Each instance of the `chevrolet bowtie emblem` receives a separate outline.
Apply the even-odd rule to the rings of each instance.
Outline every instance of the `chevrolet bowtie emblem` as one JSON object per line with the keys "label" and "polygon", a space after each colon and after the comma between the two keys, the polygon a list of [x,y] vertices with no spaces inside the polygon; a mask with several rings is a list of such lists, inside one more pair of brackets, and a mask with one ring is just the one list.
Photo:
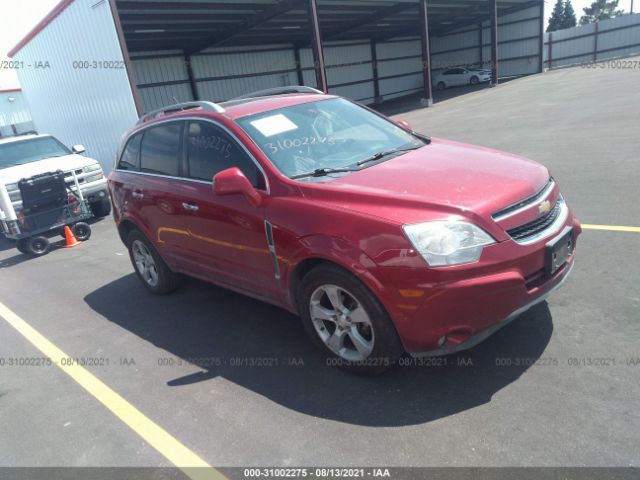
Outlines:
{"label": "chevrolet bowtie emblem", "polygon": [[546,214],[550,212],[551,210],[551,205],[550,201],[546,200],[540,204],[538,208],[539,208],[540,215],[541,214]]}

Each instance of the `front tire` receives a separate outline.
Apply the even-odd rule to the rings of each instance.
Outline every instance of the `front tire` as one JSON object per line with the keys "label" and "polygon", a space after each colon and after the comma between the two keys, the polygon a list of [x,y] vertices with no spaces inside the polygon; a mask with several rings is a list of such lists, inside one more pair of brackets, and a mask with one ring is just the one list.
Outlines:
{"label": "front tire", "polygon": [[443,81],[437,83],[437,89],[442,91],[446,89],[446,85]]}
{"label": "front tire", "polygon": [[472,78],[471,76],[470,83],[472,85],[477,85],[479,82],[479,78],[477,76],[473,76]]}
{"label": "front tire", "polygon": [[305,328],[312,339],[328,356],[328,363],[356,373],[372,375],[381,373],[393,366],[404,350],[392,321],[378,300],[360,280],[338,267],[331,265],[321,265],[308,273],[304,278],[298,292],[298,301],[299,311]]}
{"label": "front tire", "polygon": [[165,295],[170,293],[177,289],[181,283],[181,277],[170,270],[158,253],[145,236],[138,230],[132,230],[127,237],[127,244],[132,264],[138,277],[149,292],[155,295]]}
{"label": "front tire", "polygon": [[89,240],[92,232],[90,225],[84,222],[78,222],[72,226],[72,230],[74,235],[78,240],[83,242]]}
{"label": "front tire", "polygon": [[43,256],[49,253],[51,249],[50,243],[47,237],[41,236],[35,236],[29,238],[26,242],[25,247],[28,254],[37,257]]}

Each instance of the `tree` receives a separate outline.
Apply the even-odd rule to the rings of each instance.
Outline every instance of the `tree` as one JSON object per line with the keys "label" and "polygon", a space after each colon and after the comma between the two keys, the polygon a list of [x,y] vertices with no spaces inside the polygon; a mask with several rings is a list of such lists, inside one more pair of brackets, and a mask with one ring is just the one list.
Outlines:
{"label": "tree", "polygon": [[588,7],[583,8],[584,14],[580,19],[580,24],[584,25],[596,22],[596,21],[603,20],[615,17],[623,13],[623,11],[617,9],[620,0],[614,0],[610,1],[604,0],[596,0]]}
{"label": "tree", "polygon": [[547,32],[552,32],[561,29],[564,17],[564,5],[563,0],[557,0],[551,15],[548,22]]}
{"label": "tree", "polygon": [[572,5],[571,0],[566,0],[564,4],[564,8],[562,21],[561,28],[563,29],[575,27],[577,25],[577,21],[575,11]]}

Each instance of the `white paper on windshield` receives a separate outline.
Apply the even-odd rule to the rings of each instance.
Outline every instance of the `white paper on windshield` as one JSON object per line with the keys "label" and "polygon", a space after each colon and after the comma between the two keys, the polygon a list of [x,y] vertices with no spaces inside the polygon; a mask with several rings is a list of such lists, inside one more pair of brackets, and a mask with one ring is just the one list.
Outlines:
{"label": "white paper on windshield", "polygon": [[266,117],[250,122],[252,126],[256,128],[260,133],[266,137],[269,137],[297,129],[299,127],[292,122],[292,121],[282,114],[278,114]]}

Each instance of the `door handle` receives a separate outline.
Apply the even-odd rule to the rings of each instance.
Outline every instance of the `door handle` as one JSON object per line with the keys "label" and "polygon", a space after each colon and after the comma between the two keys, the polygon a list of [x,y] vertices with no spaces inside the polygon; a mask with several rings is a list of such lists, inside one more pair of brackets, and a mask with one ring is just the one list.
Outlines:
{"label": "door handle", "polygon": [[182,203],[182,207],[186,210],[195,212],[199,210],[199,206],[184,202],[186,203]]}
{"label": "door handle", "polygon": [[135,190],[132,192],[132,196],[137,199],[141,199],[145,196],[144,195],[141,191],[137,190]]}

